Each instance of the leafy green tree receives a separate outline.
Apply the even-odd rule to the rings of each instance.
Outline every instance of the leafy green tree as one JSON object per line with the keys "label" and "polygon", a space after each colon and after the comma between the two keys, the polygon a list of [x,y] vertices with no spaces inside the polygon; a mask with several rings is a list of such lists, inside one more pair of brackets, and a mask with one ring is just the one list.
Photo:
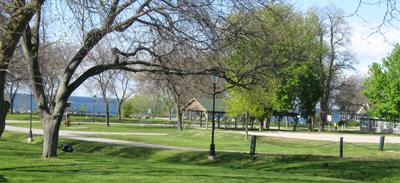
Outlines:
{"label": "leafy green tree", "polygon": [[79,111],[81,115],[86,113],[87,111],[87,106],[85,104],[81,104],[83,105],[80,105]]}
{"label": "leafy green tree", "polygon": [[390,120],[399,120],[400,116],[400,46],[398,43],[392,52],[388,57],[383,60],[382,64],[375,63],[371,66],[369,70],[370,76],[365,82],[365,88],[364,92],[368,99],[371,107],[369,112],[373,115]]}
{"label": "leafy green tree", "polygon": [[279,90],[280,98],[286,100],[286,102],[282,102],[290,106],[296,106],[299,110],[302,117],[306,119],[309,126],[309,130],[312,131],[312,120],[314,117],[316,112],[315,107],[322,95],[322,86],[323,78],[319,74],[319,67],[314,61],[310,61],[296,65],[294,65],[288,69],[291,72],[287,72],[288,79],[282,83],[281,89]]}
{"label": "leafy green tree", "polygon": [[147,110],[150,106],[150,101],[148,97],[141,95],[135,95],[127,100],[123,105],[122,107],[122,111],[123,115],[127,117],[133,115],[138,114],[142,114],[147,112]]}
{"label": "leafy green tree", "polygon": [[[226,61],[225,66],[232,71],[230,76],[238,80],[235,82],[244,83],[249,89],[235,88],[229,91],[229,96],[226,102],[228,109],[228,114],[235,115],[246,113],[261,120],[271,115],[273,111],[291,111],[298,105],[303,114],[307,116],[313,116],[315,113],[315,105],[320,97],[321,91],[321,79],[318,74],[319,68],[318,59],[324,50],[318,39],[318,33],[320,28],[318,17],[312,13],[305,15],[295,12],[290,6],[278,4],[261,11],[256,12],[248,17],[250,15],[240,15],[234,16],[232,21],[234,26],[239,26],[244,33],[241,33],[228,58]],[[260,66],[255,69],[251,70],[254,66]]]}

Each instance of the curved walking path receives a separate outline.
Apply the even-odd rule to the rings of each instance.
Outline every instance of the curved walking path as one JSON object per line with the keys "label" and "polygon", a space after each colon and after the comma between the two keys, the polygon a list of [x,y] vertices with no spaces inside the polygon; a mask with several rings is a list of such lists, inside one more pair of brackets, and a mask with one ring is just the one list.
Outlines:
{"label": "curved walking path", "polygon": [[[165,145],[153,144],[137,142],[132,141],[118,140],[103,138],[89,137],[81,136],[79,135],[85,134],[89,134],[86,132],[74,131],[70,131],[60,130],[59,133],[60,137],[62,137],[66,138],[86,141],[93,142],[98,142],[107,144],[118,145],[124,145],[136,147],[141,147],[159,149],[181,150],[186,151],[207,151],[201,149],[185,147],[178,147]],[[7,125],[6,126],[5,130],[8,131],[27,133],[28,133],[28,129],[26,128],[18,127]],[[91,134],[128,134],[132,135],[133,134],[137,135],[152,134],[159,134],[157,133],[126,133],[106,132],[88,132]],[[33,128],[32,130],[32,134],[43,135],[43,130],[41,129],[37,129]]]}
{"label": "curved walking path", "polygon": [[[382,135],[376,135],[370,134],[372,135],[354,134],[344,134],[324,133],[320,133],[294,132],[272,131],[267,131],[259,132],[249,131],[249,135],[264,136],[272,137],[287,138],[295,139],[310,140],[314,140],[327,141],[338,142],[340,141],[340,137],[343,137],[343,141],[345,142],[358,143],[379,143],[380,137]],[[400,136],[394,136],[388,135],[390,136],[385,136],[385,143],[400,143]],[[246,134],[244,133],[246,132],[240,131],[242,132],[234,131],[234,133]]]}

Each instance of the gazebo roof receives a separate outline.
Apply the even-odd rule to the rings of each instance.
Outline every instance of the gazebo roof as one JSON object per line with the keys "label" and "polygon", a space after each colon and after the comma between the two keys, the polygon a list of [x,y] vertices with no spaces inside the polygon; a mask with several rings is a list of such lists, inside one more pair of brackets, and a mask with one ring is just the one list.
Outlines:
{"label": "gazebo roof", "polygon": [[[198,98],[200,99],[192,98],[187,104],[182,107],[182,110],[187,111],[209,112],[212,112],[212,105],[213,100],[209,98]],[[215,112],[222,113],[226,112],[225,111],[225,106],[223,103],[222,99],[216,99],[215,102]]]}

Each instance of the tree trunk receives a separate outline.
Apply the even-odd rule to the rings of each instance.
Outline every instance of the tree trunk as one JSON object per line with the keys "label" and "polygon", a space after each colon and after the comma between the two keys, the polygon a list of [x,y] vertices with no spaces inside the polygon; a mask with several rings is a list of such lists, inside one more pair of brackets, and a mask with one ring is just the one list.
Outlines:
{"label": "tree trunk", "polygon": [[9,105],[4,99],[4,93],[6,77],[6,71],[10,62],[16,47],[21,37],[22,33],[26,28],[33,16],[45,0],[35,0],[28,3],[22,4],[18,6],[14,7],[11,15],[7,23],[5,31],[0,38],[0,139],[4,131],[6,115],[9,109]]}
{"label": "tree trunk", "polygon": [[322,110],[321,108],[320,117],[319,123],[319,127],[318,131],[320,132],[324,132],[324,124],[326,124],[327,118],[327,109]]}
{"label": "tree trunk", "polygon": [[10,87],[9,94],[10,107],[10,111],[9,109],[10,114],[13,114],[13,110],[14,96],[13,98],[14,94],[13,91],[14,85],[12,82]]}
{"label": "tree trunk", "polygon": [[118,121],[121,122],[122,122],[122,108],[121,110],[122,106],[122,102],[119,102],[118,105]]}
{"label": "tree trunk", "polygon": [[172,120],[172,107],[169,107],[169,120]]}
{"label": "tree trunk", "polygon": [[43,146],[42,158],[52,158],[57,156],[57,149],[58,145],[59,131],[61,120],[61,118],[55,119],[53,119],[46,117],[42,118],[41,117],[42,122],[44,135]]}
{"label": "tree trunk", "polygon": [[109,127],[110,127],[110,121],[109,106],[107,102],[106,107],[107,105],[106,110],[106,126]]}
{"label": "tree trunk", "polygon": [[279,116],[278,119],[278,131],[280,131],[280,128],[282,117]]}
{"label": "tree trunk", "polygon": [[182,111],[180,110],[180,106],[177,102],[176,107],[177,119],[178,131],[183,131],[183,127],[182,116]]}
{"label": "tree trunk", "polygon": [[293,131],[297,131],[298,121],[299,120],[298,117],[295,117],[294,120]]}
{"label": "tree trunk", "polygon": [[266,129],[269,130],[270,128],[271,118],[267,118],[266,121]]}
{"label": "tree trunk", "polygon": [[313,126],[312,121],[312,117],[310,116],[307,117],[307,122],[309,126],[309,131],[312,132],[313,131],[313,127],[311,126]]}
{"label": "tree trunk", "polygon": [[106,126],[109,127],[110,127],[110,120],[109,116],[110,118],[109,109],[109,104],[108,99],[105,98],[104,100],[105,104],[106,116]]}
{"label": "tree trunk", "polygon": [[13,102],[14,104],[13,100],[10,100],[10,106],[9,110],[10,114],[13,114],[14,113],[13,109],[14,107],[14,106]]}
{"label": "tree trunk", "polygon": [[6,72],[4,71],[0,71],[0,139],[5,129],[5,122],[6,116],[10,106],[8,102],[3,100],[4,99],[4,95],[5,79]]}
{"label": "tree trunk", "polygon": [[248,125],[250,117],[249,118],[249,114],[248,111],[245,115],[245,139],[248,140]]}
{"label": "tree trunk", "polygon": [[325,92],[324,95],[325,95],[321,102],[320,107],[321,105],[320,118],[319,123],[319,127],[318,131],[321,132],[325,131],[324,130],[324,124],[326,124],[327,119],[327,115],[329,111],[329,98],[325,98],[330,94],[327,92]]}
{"label": "tree trunk", "polygon": [[234,123],[235,127],[235,130],[237,130],[237,122],[239,118],[240,117],[237,117],[234,122],[235,124]]}
{"label": "tree trunk", "polygon": [[105,116],[106,120],[105,123],[106,127],[110,127],[109,114],[109,103],[108,99],[106,95],[106,91],[104,90],[102,90],[102,93],[103,101],[105,105],[104,107],[105,111]]}

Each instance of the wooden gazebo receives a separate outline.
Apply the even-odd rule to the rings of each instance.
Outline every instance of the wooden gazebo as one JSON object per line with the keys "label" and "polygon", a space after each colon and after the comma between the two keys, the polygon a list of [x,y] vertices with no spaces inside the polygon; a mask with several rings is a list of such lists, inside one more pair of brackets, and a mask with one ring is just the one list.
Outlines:
{"label": "wooden gazebo", "polygon": [[[193,114],[199,115],[200,117],[200,127],[202,127],[203,123],[202,125],[203,118],[203,116],[206,122],[206,127],[208,127],[208,123],[207,125],[208,119],[212,118],[211,117],[213,112],[212,109],[213,100],[212,99],[204,98],[198,98],[200,99],[193,98],[180,109],[183,111],[183,117],[189,117],[190,120],[193,120]],[[225,107],[221,99],[216,99],[215,104],[215,116],[219,125],[220,118],[225,114]]]}

